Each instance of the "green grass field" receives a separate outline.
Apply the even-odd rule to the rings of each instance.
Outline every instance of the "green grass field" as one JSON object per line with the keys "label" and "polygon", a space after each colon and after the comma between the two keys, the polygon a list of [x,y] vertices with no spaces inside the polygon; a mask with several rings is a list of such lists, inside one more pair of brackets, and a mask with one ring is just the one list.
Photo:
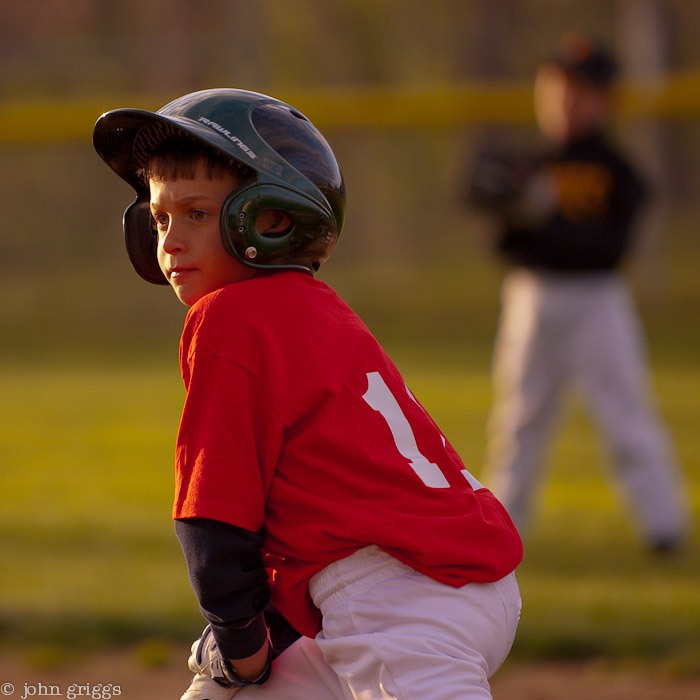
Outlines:
{"label": "green grass field", "polygon": [[[173,443],[183,397],[174,348],[142,358],[102,359],[100,354],[40,361],[15,354],[4,361],[0,373],[3,400],[0,404],[0,562],[0,646],[11,647],[110,645],[161,639],[187,642],[202,626],[170,520]],[[675,557],[655,558],[641,547],[625,508],[606,476],[603,454],[587,419],[574,403],[554,444],[538,512],[519,574],[525,608],[513,658],[574,658],[604,656],[616,659],[657,659],[687,673],[700,673],[700,540],[696,527],[686,549]],[[478,476],[484,451],[484,426],[490,400],[488,368],[492,319],[474,327],[475,339],[468,343],[469,331],[431,336],[442,321],[433,315],[422,345],[413,336],[387,333],[387,346],[417,397],[426,405],[472,471]],[[700,452],[697,437],[700,364],[696,334],[686,338],[683,324],[673,325],[668,314],[660,313],[650,334],[659,337],[652,349],[654,387],[689,482],[689,494],[697,515],[700,502]],[[383,330],[382,315],[359,292],[355,300]]]}

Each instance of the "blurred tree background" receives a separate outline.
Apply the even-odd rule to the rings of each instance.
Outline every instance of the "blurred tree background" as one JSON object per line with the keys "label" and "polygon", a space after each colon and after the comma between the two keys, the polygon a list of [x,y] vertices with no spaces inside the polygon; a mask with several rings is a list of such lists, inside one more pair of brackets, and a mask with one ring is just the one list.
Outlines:
{"label": "blurred tree background", "polygon": [[349,211],[345,231],[333,260],[322,274],[378,329],[405,337],[466,342],[481,330],[486,339],[495,324],[497,269],[487,250],[488,226],[461,204],[460,177],[483,138],[535,139],[530,112],[529,87],[537,62],[564,31],[583,29],[618,47],[625,83],[644,88],[624,103],[617,129],[633,154],[658,180],[654,233],[646,237],[638,269],[650,299],[661,298],[671,283],[685,296],[684,270],[669,270],[666,262],[674,245],[695,255],[699,234],[688,223],[696,218],[700,97],[700,46],[695,37],[700,5],[693,0],[283,0],[32,0],[3,4],[0,13],[0,191],[4,272],[0,279],[3,352],[23,356],[142,338],[161,339],[165,328],[177,333],[183,312],[166,291],[145,286],[131,271],[121,243],[120,217],[132,194],[97,158],[90,145],[90,128],[102,111],[125,106],[155,109],[181,94],[206,87],[233,86],[264,92],[292,101],[326,133],[341,162],[347,182]]}

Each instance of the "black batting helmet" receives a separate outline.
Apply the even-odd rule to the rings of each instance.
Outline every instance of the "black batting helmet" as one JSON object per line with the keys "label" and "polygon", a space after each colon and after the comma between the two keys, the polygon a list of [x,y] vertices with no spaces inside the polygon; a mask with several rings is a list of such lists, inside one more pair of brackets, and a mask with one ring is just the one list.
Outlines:
{"label": "black batting helmet", "polygon": [[[332,150],[323,136],[303,114],[286,103],[259,93],[235,89],[208,89],[182,96],[155,112],[136,109],[118,109],[103,114],[96,122],[93,133],[93,146],[105,162],[136,190],[136,199],[125,211],[123,224],[126,246],[132,265],[145,280],[157,284],[167,284],[156,259],[156,242],[149,211],[149,189],[139,172],[151,153],[166,139],[183,136],[191,138],[216,151],[251,174],[224,202],[221,215],[221,236],[226,251],[247,265],[258,268],[299,269],[314,273],[330,255],[342,230],[345,208],[345,189],[342,175]],[[268,209],[280,209],[289,215],[293,225],[285,234],[267,238],[256,230],[255,223],[258,213]]]}

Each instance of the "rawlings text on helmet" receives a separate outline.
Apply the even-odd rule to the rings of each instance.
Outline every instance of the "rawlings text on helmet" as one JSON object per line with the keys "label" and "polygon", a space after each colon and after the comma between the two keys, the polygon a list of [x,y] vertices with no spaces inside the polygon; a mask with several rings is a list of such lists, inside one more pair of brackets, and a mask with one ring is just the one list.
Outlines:
{"label": "rawlings text on helmet", "polygon": [[229,130],[217,123],[205,117],[199,117],[198,121],[214,129],[225,136],[230,140],[241,148],[250,158],[255,159],[257,158],[256,154],[244,143],[237,137],[232,134]]}

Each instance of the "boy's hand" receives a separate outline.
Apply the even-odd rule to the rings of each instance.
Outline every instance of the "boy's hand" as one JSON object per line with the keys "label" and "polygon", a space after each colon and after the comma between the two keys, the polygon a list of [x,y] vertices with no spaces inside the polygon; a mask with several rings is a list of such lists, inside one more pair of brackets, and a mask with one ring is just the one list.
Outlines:
{"label": "boy's hand", "polygon": [[192,644],[190,656],[188,660],[188,667],[193,673],[213,679],[221,687],[231,688],[233,684],[231,678],[232,670],[222,657],[216,644],[211,628],[207,625],[201,637]]}
{"label": "boy's hand", "polygon": [[209,678],[222,688],[235,689],[254,684],[258,685],[263,683],[268,679],[270,672],[270,648],[269,641],[256,655],[256,673],[262,668],[257,677],[249,680],[241,677],[231,663],[222,657],[209,624],[205,629],[201,637],[192,644],[190,656],[188,660],[188,667],[194,674]]}
{"label": "boy's hand", "polygon": [[182,696],[180,700],[230,700],[240,688],[237,687],[224,687],[209,677],[199,674],[195,674],[191,684]]}

